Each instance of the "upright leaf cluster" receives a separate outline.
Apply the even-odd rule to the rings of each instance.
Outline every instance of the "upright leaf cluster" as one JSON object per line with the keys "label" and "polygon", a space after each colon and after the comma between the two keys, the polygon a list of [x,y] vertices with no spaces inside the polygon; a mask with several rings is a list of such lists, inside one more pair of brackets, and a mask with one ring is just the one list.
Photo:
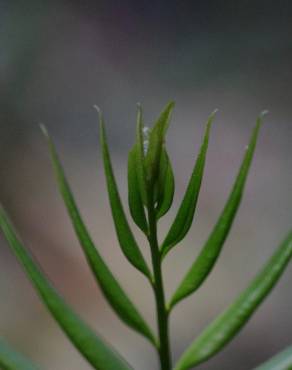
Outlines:
{"label": "upright leaf cluster", "polygon": [[[262,115],[258,118],[230,193],[225,205],[203,247],[169,300],[166,299],[162,271],[162,265],[168,253],[183,240],[192,225],[203,177],[212,125],[216,111],[207,118],[205,134],[185,192],[172,223],[161,244],[158,243],[158,222],[169,210],[173,202],[175,183],[173,171],[165,143],[165,139],[174,105],[171,101],[163,110],[152,128],[144,126],[142,108],[138,106],[135,142],[128,155],[128,204],[131,217],[148,241],[151,254],[151,265],[144,257],[128,222],[115,177],[102,114],[98,107],[101,149],[109,201],[118,242],[124,255],[131,265],[144,275],[150,283],[155,297],[157,321],[157,335],[152,329],[112,272],[93,241],[80,213],[53,142],[46,129],[41,127],[47,140],[59,189],[86,260],[106,300],[120,319],[126,324],[149,340],[158,353],[161,370],[171,370],[172,361],[169,331],[169,317],[174,306],[200,288],[212,270],[219,257],[239,207],[254,154],[259,132],[262,122]],[[94,369],[105,370],[128,370],[132,368],[120,354],[99,335],[94,332],[71,308],[52,285],[17,235],[3,208],[0,208],[0,226],[13,252],[22,266],[48,310],[76,348],[88,361]],[[292,232],[290,232],[264,267],[232,304],[209,325],[187,348],[174,366],[174,370],[185,370],[190,369],[207,360],[221,350],[242,328],[278,281],[292,257]],[[0,339],[0,367],[6,370],[35,370],[40,369],[14,350],[4,341]],[[256,369],[265,370],[282,370],[292,368],[291,347]]]}

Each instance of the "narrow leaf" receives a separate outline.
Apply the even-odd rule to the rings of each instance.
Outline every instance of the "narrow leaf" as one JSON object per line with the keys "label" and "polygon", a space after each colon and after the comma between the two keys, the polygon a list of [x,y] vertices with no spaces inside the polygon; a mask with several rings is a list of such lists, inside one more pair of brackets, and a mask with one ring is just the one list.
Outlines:
{"label": "narrow leaf", "polygon": [[143,203],[146,207],[148,204],[148,185],[146,180],[145,161],[145,154],[148,148],[149,142],[149,129],[143,125],[142,107],[138,103],[137,119],[136,136],[136,143],[137,147],[136,156],[136,164],[137,176],[141,195]]}
{"label": "narrow leaf", "polygon": [[211,271],[222,249],[224,243],[227,237],[231,227],[241,200],[246,180],[254,152],[260,127],[262,122],[261,118],[258,118],[256,126],[253,131],[249,145],[247,149],[238,174],[229,197],[223,210],[217,222],[199,255],[185,276],[175,293],[169,306],[172,307],[178,302],[198,289]]}
{"label": "narrow leaf", "polygon": [[60,192],[66,206],[74,228],[89,265],[105,297],[113,309],[122,321],[140,333],[148,338],[151,342],[155,344],[155,341],[152,333],[148,326],[136,308],[111,272],[96,248],[80,214],[63,169],[54,145],[52,141],[49,137],[47,131],[44,131],[48,141],[53,164],[57,179]]}
{"label": "narrow leaf", "polygon": [[53,287],[37,265],[32,257],[25,248],[20,240],[17,236],[14,230],[2,208],[0,208],[0,226],[13,252],[25,270],[27,275],[34,285],[36,290],[47,307],[60,326],[75,346],[94,368],[98,370],[128,370],[131,368],[118,353],[114,350],[102,339],[91,330],[65,302]]}
{"label": "narrow leaf", "polygon": [[141,230],[142,230],[146,235],[148,231],[148,227],[142,197],[140,189],[138,176],[137,169],[137,155],[138,148],[135,144],[129,153],[128,160],[128,200],[130,212],[132,217],[134,221]]}
{"label": "narrow leaf", "polygon": [[289,346],[289,347],[277,354],[266,362],[259,366],[254,369],[255,370],[291,370],[292,368],[292,346]]}
{"label": "narrow leaf", "polygon": [[99,110],[100,126],[100,138],[101,142],[104,166],[104,169],[106,177],[108,193],[114,222],[119,242],[122,250],[125,256],[133,266],[134,266],[139,270],[147,277],[151,280],[151,275],[144,258],[141,253],[127,221],[120,198],[111,163],[110,155],[106,138],[106,135],[102,116]]}
{"label": "narrow leaf", "polygon": [[175,218],[161,248],[161,252],[163,257],[177,244],[183,239],[191,227],[196,207],[203,176],[207,151],[208,147],[210,131],[213,120],[217,109],[209,117],[207,121],[205,134],[198,157],[193,170],[184,196]]}
{"label": "narrow leaf", "polygon": [[277,282],[284,271],[292,256],[292,231],[278,248],[259,274],[255,278],[248,287],[235,301],[232,305],[208,326],[203,332],[188,348],[184,353],[175,368],[175,370],[185,370],[193,367],[206,360],[221,350],[239,331],[246,323],[260,304],[270,292]]}
{"label": "narrow leaf", "polygon": [[158,196],[156,210],[156,215],[157,219],[161,218],[167,213],[171,206],[173,201],[174,191],[175,187],[174,178],[172,167],[167,153],[165,149],[163,149],[161,157],[161,162],[163,162],[162,170],[160,170],[159,178],[158,183]]}
{"label": "narrow leaf", "polygon": [[0,339],[0,368],[3,370],[40,370],[38,369],[40,368],[33,364],[26,358],[23,355],[16,351],[1,338]]}
{"label": "narrow leaf", "polygon": [[165,135],[169,124],[170,118],[171,113],[174,107],[174,102],[170,102],[163,111],[160,115],[153,128],[151,129],[149,141],[149,146],[145,160],[146,172],[148,181],[153,184],[153,182],[157,179],[159,171],[160,159],[161,154],[165,138]]}

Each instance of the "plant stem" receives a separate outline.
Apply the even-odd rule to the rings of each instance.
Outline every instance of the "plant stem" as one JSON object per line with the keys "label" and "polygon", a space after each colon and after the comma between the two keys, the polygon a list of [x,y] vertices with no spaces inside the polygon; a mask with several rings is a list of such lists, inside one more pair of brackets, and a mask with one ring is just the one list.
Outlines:
{"label": "plant stem", "polygon": [[165,299],[161,267],[161,263],[162,261],[157,238],[157,222],[153,202],[153,197],[150,198],[148,209],[149,233],[148,240],[150,245],[153,269],[154,279],[153,287],[155,296],[157,315],[157,321],[159,336],[159,347],[158,347],[161,370],[171,370],[171,361],[169,340],[168,329],[168,313],[166,309],[165,303]]}

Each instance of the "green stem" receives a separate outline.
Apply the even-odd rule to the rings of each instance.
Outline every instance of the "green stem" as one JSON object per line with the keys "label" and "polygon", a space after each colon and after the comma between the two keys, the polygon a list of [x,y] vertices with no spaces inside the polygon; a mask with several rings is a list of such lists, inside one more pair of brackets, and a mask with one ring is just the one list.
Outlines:
{"label": "green stem", "polygon": [[169,340],[168,329],[168,312],[166,308],[164,290],[162,277],[161,264],[162,261],[157,238],[157,222],[153,203],[153,199],[149,199],[148,213],[149,229],[149,233],[148,240],[150,245],[153,269],[154,279],[153,287],[155,296],[157,315],[157,321],[159,336],[159,347],[158,347],[161,370],[171,370],[171,361]]}

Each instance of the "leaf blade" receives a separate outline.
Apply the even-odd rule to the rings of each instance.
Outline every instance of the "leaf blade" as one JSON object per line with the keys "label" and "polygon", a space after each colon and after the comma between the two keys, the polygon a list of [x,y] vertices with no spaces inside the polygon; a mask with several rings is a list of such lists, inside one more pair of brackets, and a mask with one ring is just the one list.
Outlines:
{"label": "leaf blade", "polygon": [[214,266],[220,254],[221,250],[230,230],[241,200],[248,173],[253,157],[260,127],[262,123],[261,117],[259,117],[256,125],[251,136],[250,142],[248,146],[240,168],[228,199],[222,212],[218,220],[200,253],[180,284],[173,296],[169,305],[171,307],[172,307],[184,298],[191,294],[198,289],[207,277]]}
{"label": "leaf blade", "polygon": [[145,213],[142,197],[140,189],[137,171],[137,149],[138,151],[137,145],[133,145],[135,146],[130,150],[128,157],[128,200],[130,212],[133,219],[137,226],[147,235],[148,230],[148,226]]}
{"label": "leaf blade", "polygon": [[235,301],[235,302],[213,321],[187,349],[182,356],[174,370],[186,370],[206,360],[221,350],[239,331],[245,324],[275,285],[284,271],[292,257],[292,232],[290,232],[284,241],[280,245],[269,260],[264,267],[251,283]]}
{"label": "leaf blade", "polygon": [[209,117],[207,121],[205,133],[198,157],[193,170],[184,196],[175,218],[162,244],[161,249],[162,257],[165,257],[168,252],[184,238],[191,226],[193,219],[201,186],[209,140],[210,131],[215,114],[217,111],[216,109]]}
{"label": "leaf blade", "polygon": [[163,149],[161,157],[165,162],[165,171],[161,172],[158,181],[160,182],[159,187],[159,194],[157,202],[156,211],[156,218],[159,219],[167,213],[171,206],[173,201],[175,186],[174,176],[170,160],[167,153],[165,149]]}
{"label": "leaf blade", "polygon": [[79,351],[96,370],[127,370],[131,369],[124,359],[103,340],[88,327],[61,297],[42,272],[17,236],[12,225],[9,221],[3,209],[0,207],[0,226],[13,252],[24,269],[27,275],[33,284],[40,297],[64,332]]}
{"label": "leaf blade", "polygon": [[108,267],[99,253],[83,221],[66,177],[55,147],[46,130],[45,134],[48,141],[52,162],[56,176],[60,192],[62,196],[73,226],[90,268],[94,275],[99,286],[108,302],[120,319],[133,329],[137,331],[151,341],[155,346],[155,339],[150,329],[135,306],[124,291]]}
{"label": "leaf blade", "polygon": [[274,356],[266,362],[255,368],[254,370],[291,370],[292,368],[292,346],[290,346],[285,349]]}
{"label": "leaf blade", "polygon": [[21,354],[15,350],[1,338],[0,339],[0,365],[1,369],[6,370],[40,370],[40,368],[38,367]]}
{"label": "leaf blade", "polygon": [[100,122],[100,138],[102,149],[104,168],[107,183],[107,187],[112,214],[119,243],[124,254],[128,261],[141,272],[152,282],[151,274],[142,254],[141,253],[133,234],[130,228],[123,209],[112,167],[109,150],[107,143],[103,119],[101,112],[98,109]]}

